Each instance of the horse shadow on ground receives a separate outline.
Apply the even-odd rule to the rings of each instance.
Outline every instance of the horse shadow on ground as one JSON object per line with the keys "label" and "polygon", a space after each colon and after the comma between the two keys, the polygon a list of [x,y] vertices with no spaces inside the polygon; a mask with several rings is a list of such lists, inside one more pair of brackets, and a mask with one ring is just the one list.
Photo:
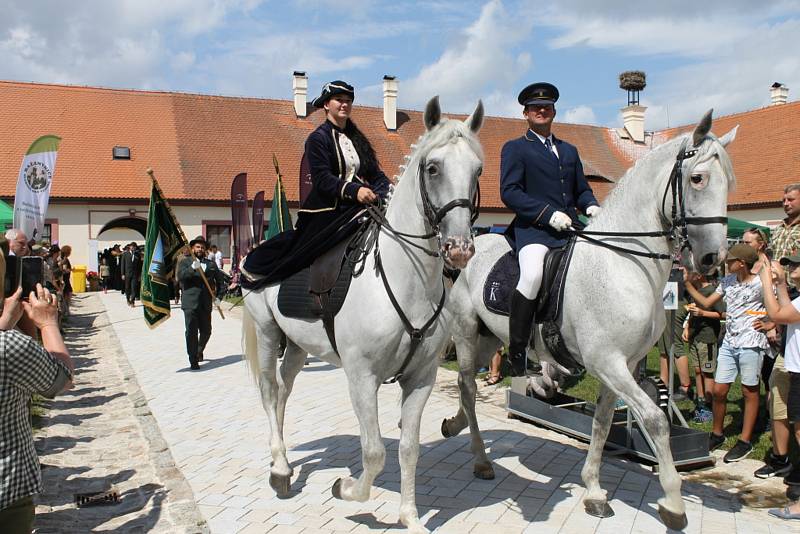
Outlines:
{"label": "horse shadow on ground", "polygon": [[337,367],[331,364],[312,356],[308,356],[306,360],[303,372],[310,372],[329,371],[337,369]]}
{"label": "horse shadow on ground", "polygon": [[[417,473],[417,502],[420,516],[428,529],[435,529],[459,515],[462,519],[472,511],[500,505],[518,511],[524,521],[546,522],[560,503],[571,498],[583,499],[585,488],[580,475],[586,456],[586,451],[574,446],[514,431],[489,430],[482,433],[495,473],[494,480],[481,480],[473,476],[473,460],[468,433],[421,444]],[[663,496],[656,474],[636,463],[606,456],[600,472],[602,486],[607,492],[611,508],[633,507],[661,522],[657,509],[657,499]],[[309,451],[308,456],[290,462],[298,472],[290,488],[289,499],[298,496],[306,484],[311,473],[319,470],[350,468],[350,476],[357,477],[362,472],[360,436],[343,435],[324,438],[291,447],[294,453]],[[683,482],[684,499],[695,500],[702,494],[704,507],[729,512],[741,510],[742,504],[728,493],[691,482]],[[399,439],[383,437],[387,451],[385,468],[375,481],[374,486],[393,492],[400,491],[400,470],[398,458]],[[380,521],[371,511],[346,516],[351,520],[372,529],[395,529],[401,526]],[[645,486],[638,493],[622,487],[624,478],[631,476]],[[514,471],[507,468],[508,462],[503,459],[518,458],[521,467]],[[646,491],[653,483],[659,488],[658,494]]]}
{"label": "horse shadow on ground", "polygon": [[[46,492],[37,497],[37,504],[49,507],[60,507],[62,509],[37,513],[35,517],[36,532],[40,534],[65,532],[65,526],[70,524],[71,531],[92,532],[111,520],[125,516],[131,516],[124,523],[115,525],[114,532],[150,532],[157,524],[162,512],[161,504],[166,498],[166,490],[159,484],[151,483],[129,488],[119,493],[119,502],[111,505],[81,508],[74,506],[63,507],[73,504],[75,494],[107,491],[117,485],[123,484],[135,474],[134,470],[124,470],[109,476],[99,477],[83,477],[79,475],[88,471],[88,467],[67,468],[54,466],[43,466],[43,480]],[[146,507],[151,507],[147,512],[141,513]]]}

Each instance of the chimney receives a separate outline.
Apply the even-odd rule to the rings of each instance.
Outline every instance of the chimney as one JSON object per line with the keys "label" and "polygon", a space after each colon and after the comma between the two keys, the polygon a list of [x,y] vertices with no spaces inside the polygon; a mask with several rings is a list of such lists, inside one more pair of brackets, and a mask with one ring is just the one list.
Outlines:
{"label": "chimney", "polygon": [[646,86],[646,74],[641,71],[627,71],[619,74],[620,88],[627,91],[628,105],[621,109],[623,120],[623,129],[618,131],[622,137],[631,139],[636,142],[643,143],[645,140],[644,122],[646,107],[639,104],[639,94]]}
{"label": "chimney", "polygon": [[383,112],[385,127],[390,131],[397,131],[397,104],[398,82],[394,76],[386,75],[383,78]]}
{"label": "chimney", "polygon": [[308,78],[305,72],[299,71],[293,71],[293,91],[294,109],[298,118],[307,117],[307,102],[308,82]]}
{"label": "chimney", "polygon": [[788,94],[789,88],[783,84],[779,82],[774,82],[770,88],[770,105],[773,106],[777,105],[786,104],[788,99]]}

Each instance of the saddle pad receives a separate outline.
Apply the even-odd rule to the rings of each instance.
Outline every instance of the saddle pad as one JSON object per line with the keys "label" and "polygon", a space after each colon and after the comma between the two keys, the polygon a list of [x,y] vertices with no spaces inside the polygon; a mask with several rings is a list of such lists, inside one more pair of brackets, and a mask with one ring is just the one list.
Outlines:
{"label": "saddle pad", "polygon": [[[545,259],[542,285],[537,300],[536,322],[557,321],[560,317],[563,292],[568,267],[575,241],[573,237],[563,248],[551,249],[547,254]],[[518,261],[516,255],[511,251],[499,258],[491,270],[485,282],[483,292],[484,305],[491,311],[496,314],[508,316],[510,312],[510,306],[511,296],[518,282],[520,274]]]}
{"label": "saddle pad", "polygon": [[518,261],[516,256],[513,251],[509,251],[498,259],[492,268],[485,282],[483,292],[483,300],[486,307],[494,313],[506,316],[510,315],[510,306],[511,296],[519,280],[520,272]]}
{"label": "saddle pad", "polygon": [[[318,320],[322,318],[322,310],[318,298],[310,292],[310,268],[306,268],[283,280],[280,285],[278,300],[278,310],[286,317],[299,319]],[[349,261],[344,261],[339,275],[330,293],[329,304],[334,317],[341,308],[347,295],[352,278],[352,268]]]}

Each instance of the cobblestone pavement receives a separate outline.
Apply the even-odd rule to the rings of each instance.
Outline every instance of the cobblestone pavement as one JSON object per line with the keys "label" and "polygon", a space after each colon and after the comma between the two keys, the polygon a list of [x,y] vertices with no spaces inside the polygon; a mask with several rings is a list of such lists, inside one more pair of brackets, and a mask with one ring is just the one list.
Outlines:
{"label": "cobblestone pavement", "polygon": [[[76,295],[71,316],[65,326],[65,340],[76,367],[74,388],[49,403],[49,410],[43,421],[45,428],[36,435],[45,491],[37,500],[35,527],[37,533],[82,533],[100,531],[127,532],[208,532],[185,477],[177,468],[141,393],[136,379],[110,325],[102,302],[94,295]],[[112,506],[76,508],[74,494],[105,491],[113,487],[121,494],[120,503]]]}
{"label": "cobblestone pavement", "polygon": [[[387,451],[386,466],[368,503],[352,503],[332,499],[330,489],[334,479],[361,470],[358,424],[352,411],[342,371],[312,358],[298,378],[287,408],[285,427],[289,458],[295,468],[291,499],[278,500],[267,482],[269,459],[266,418],[256,391],[241,362],[240,323],[236,309],[224,321],[214,313],[213,333],[201,371],[190,372],[184,346],[182,313],[173,307],[173,318],[151,332],[145,327],[140,306],[131,311],[118,294],[92,296],[104,303],[112,326],[178,468],[187,479],[202,514],[213,533],[303,533],[396,531],[399,495],[398,437],[399,386],[384,386],[380,392],[380,418]],[[439,432],[442,419],[453,415],[457,408],[454,373],[442,372],[423,416],[421,454],[417,474],[418,505],[424,523],[439,532],[545,533],[653,533],[666,531],[656,512],[656,499],[663,495],[656,476],[636,463],[608,457],[601,475],[616,516],[602,520],[585,515],[581,501],[585,490],[579,476],[585,457],[585,444],[520,421],[506,419],[504,410],[492,403],[500,393],[495,389],[483,389],[479,412],[483,433],[497,476],[493,481],[476,480],[472,474],[472,457],[467,434],[444,440]],[[742,476],[724,490],[691,482],[683,484],[689,519],[688,533],[790,533],[792,525],[768,516],[765,507],[778,505],[774,484],[762,493]],[[705,480],[729,480],[719,468],[705,475]],[[153,525],[153,531],[169,532],[169,526]],[[739,468],[751,473],[756,462]]]}

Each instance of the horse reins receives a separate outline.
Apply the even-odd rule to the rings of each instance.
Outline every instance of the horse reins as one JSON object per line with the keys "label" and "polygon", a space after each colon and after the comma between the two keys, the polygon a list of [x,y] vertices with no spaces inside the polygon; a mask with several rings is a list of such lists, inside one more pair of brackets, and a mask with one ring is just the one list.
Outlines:
{"label": "horse reins", "polygon": [[[570,229],[566,231],[584,239],[588,242],[619,252],[647,258],[663,260],[672,259],[673,255],[636,250],[608,243],[589,236],[634,237],[667,237],[671,240],[677,238],[679,246],[675,248],[677,252],[692,249],[688,236],[688,225],[727,224],[727,217],[722,216],[700,217],[686,217],[683,190],[683,172],[682,167],[684,160],[697,155],[697,149],[687,150],[688,138],[682,143],[662,197],[661,210],[661,217],[670,224],[670,228],[666,230],[650,232],[631,232],[593,231]],[[666,198],[672,192],[671,218],[666,217]]]}
{"label": "horse reins", "polygon": [[374,246],[374,257],[375,265],[389,299],[411,340],[409,350],[396,374],[385,380],[383,384],[393,384],[402,378],[426,332],[436,321],[444,306],[446,295],[446,287],[443,279],[441,297],[433,314],[424,325],[419,328],[414,327],[400,305],[390,285],[384,269],[380,253],[378,237],[381,230],[385,230],[400,241],[420,250],[431,257],[441,257],[440,251],[427,248],[411,240],[427,240],[436,237],[441,247],[441,235],[439,224],[448,212],[459,207],[469,208],[471,214],[470,225],[474,224],[480,214],[480,186],[476,180],[476,190],[472,200],[466,198],[454,199],[438,209],[429,198],[426,185],[424,161],[420,160],[418,173],[420,194],[426,221],[431,228],[431,232],[423,234],[412,234],[396,230],[385,217],[386,206],[369,205],[366,209],[366,215],[370,220],[362,228],[354,239],[353,251],[346,256],[351,263],[355,277],[363,272],[368,253]]}

